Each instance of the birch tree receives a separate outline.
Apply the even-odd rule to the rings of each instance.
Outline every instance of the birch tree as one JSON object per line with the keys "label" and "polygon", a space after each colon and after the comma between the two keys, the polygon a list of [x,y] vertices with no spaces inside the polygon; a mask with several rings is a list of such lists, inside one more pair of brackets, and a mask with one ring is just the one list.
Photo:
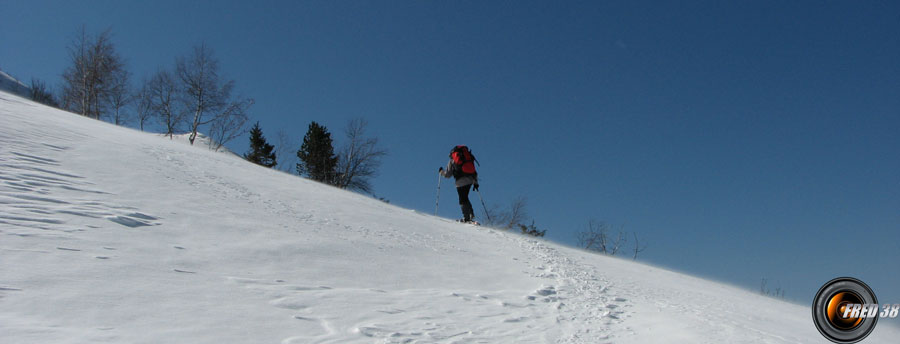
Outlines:
{"label": "birch tree", "polygon": [[151,78],[146,86],[149,99],[149,110],[155,114],[160,123],[166,130],[165,134],[171,138],[180,127],[184,121],[184,113],[178,101],[179,93],[178,87],[175,79],[169,71],[165,70],[160,70]]}
{"label": "birch tree", "polygon": [[253,104],[252,99],[247,99],[231,96],[235,84],[234,80],[226,80],[219,75],[219,62],[215,57],[212,49],[203,44],[195,47],[190,55],[176,59],[176,74],[180,83],[183,94],[183,99],[190,116],[190,133],[189,140],[192,145],[197,137],[198,130],[202,126],[217,122],[219,131],[228,123],[234,123],[236,118],[246,114],[246,110]]}
{"label": "birch tree", "polygon": [[112,32],[108,29],[94,38],[89,35],[83,26],[80,32],[70,44],[68,48],[71,65],[63,72],[63,83],[62,100],[64,109],[92,118],[99,119],[108,107],[111,93],[118,80],[124,75],[127,83],[127,74],[124,70],[124,62],[116,51],[112,41]]}
{"label": "birch tree", "polygon": [[141,87],[136,89],[132,97],[135,110],[136,118],[140,130],[143,131],[145,123],[151,119],[154,115],[153,102],[152,95],[150,89],[149,81],[145,78],[141,85]]}
{"label": "birch tree", "polygon": [[125,110],[134,100],[134,96],[130,90],[129,83],[130,73],[121,68],[110,76],[110,85],[105,95],[105,100],[108,105],[109,116],[111,122],[117,125],[124,125],[129,118]]}

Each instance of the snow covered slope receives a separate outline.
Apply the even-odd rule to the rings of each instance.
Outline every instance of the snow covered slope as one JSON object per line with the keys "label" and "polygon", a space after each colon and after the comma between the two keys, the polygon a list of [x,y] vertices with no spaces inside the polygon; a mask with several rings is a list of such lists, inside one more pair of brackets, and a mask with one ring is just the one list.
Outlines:
{"label": "snow covered slope", "polygon": [[[202,133],[198,132],[197,136],[195,140],[194,146],[203,148],[204,147],[212,150],[219,144],[211,138]],[[191,145],[189,138],[191,133],[185,133],[183,134],[177,134],[170,137],[161,133],[160,136],[173,141],[181,143],[185,145]],[[217,152],[237,156],[239,155],[231,151],[223,146],[218,148]]]}
{"label": "snow covered slope", "polygon": [[31,89],[25,84],[6,73],[0,70],[0,90],[4,91],[21,96],[27,98],[31,98]]}
{"label": "snow covered slope", "polygon": [[[788,304],[736,288],[632,262],[600,256],[509,233],[454,223],[248,163],[233,155],[217,153],[77,116],[0,92],[0,343],[393,343],[412,342],[465,343],[825,343],[813,326],[808,306]],[[893,343],[899,332],[882,324],[866,343]]]}

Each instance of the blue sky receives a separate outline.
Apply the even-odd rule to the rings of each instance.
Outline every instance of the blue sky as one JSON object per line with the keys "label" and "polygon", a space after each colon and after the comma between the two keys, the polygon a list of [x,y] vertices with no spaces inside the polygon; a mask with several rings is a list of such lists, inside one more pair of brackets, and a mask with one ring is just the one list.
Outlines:
{"label": "blue sky", "polygon": [[[166,67],[201,41],[214,48],[225,74],[236,81],[238,92],[257,100],[250,112],[271,142],[282,129],[298,142],[313,119],[327,126],[338,138],[347,120],[362,116],[370,122],[370,131],[391,152],[374,184],[376,194],[400,206],[433,212],[438,166],[445,164],[450,147],[467,143],[479,158],[482,193],[488,203],[506,203],[520,195],[528,197],[530,213],[552,240],[570,244],[592,217],[637,233],[649,245],[641,260],[755,289],[765,277],[771,287],[782,286],[793,301],[809,303],[817,289],[831,278],[849,274],[869,283],[884,301],[900,302],[900,126],[900,6],[897,2],[721,1],[700,2],[368,1],[152,1],[0,1],[0,68],[27,82],[32,76],[56,85],[67,62],[65,47],[82,24],[94,34],[110,26],[118,49],[137,79]],[[444,183],[440,215],[459,218],[454,191]],[[243,153],[249,144],[244,137],[228,146]]]}

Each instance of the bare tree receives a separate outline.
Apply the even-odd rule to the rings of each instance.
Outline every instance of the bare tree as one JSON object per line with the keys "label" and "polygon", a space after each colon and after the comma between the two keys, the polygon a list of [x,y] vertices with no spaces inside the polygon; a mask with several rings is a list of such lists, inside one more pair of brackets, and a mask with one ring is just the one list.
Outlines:
{"label": "bare tree", "polygon": [[144,125],[148,120],[154,116],[153,106],[153,97],[150,90],[150,83],[145,77],[140,88],[136,89],[134,94],[132,96],[136,117],[140,130],[144,131]]}
{"label": "bare tree", "polygon": [[72,65],[67,68],[62,75],[64,84],[61,97],[63,108],[73,112],[79,113],[84,116],[89,116],[90,91],[94,76],[90,73],[88,52],[90,43],[90,39],[87,35],[86,28],[82,26],[80,34],[76,36],[67,48]]}
{"label": "bare tree", "polygon": [[785,299],[785,289],[780,286],[775,288],[774,292],[768,288],[768,280],[762,277],[760,287],[760,294],[762,295]]}
{"label": "bare tree", "polygon": [[55,107],[59,107],[59,105],[56,101],[53,95],[49,90],[44,82],[38,79],[33,78],[31,82],[31,98],[35,101],[46,105]]}
{"label": "bare tree", "polygon": [[222,84],[219,79],[218,72],[218,62],[214,57],[212,51],[204,43],[199,46],[195,46],[192,54],[187,58],[181,57],[176,60],[176,73],[182,85],[185,104],[192,113],[193,118],[190,125],[191,134],[189,140],[192,145],[196,137],[199,126],[206,123],[211,113],[217,112],[224,104],[221,87],[227,87],[229,93],[233,83]]}
{"label": "bare tree", "polygon": [[296,153],[299,144],[294,143],[297,141],[292,140],[289,135],[284,129],[280,129],[276,134],[275,138],[276,154],[276,159],[278,163],[276,169],[286,172],[291,173],[295,170],[298,160]]}
{"label": "bare tree", "polygon": [[214,119],[210,125],[210,134],[209,149],[217,151],[228,142],[242,135],[248,131],[246,125],[249,120],[246,111],[253,103],[253,99],[247,99],[242,102],[237,102],[231,103],[225,111]]}
{"label": "bare tree", "polygon": [[146,85],[149,98],[149,108],[151,112],[155,114],[159,121],[164,127],[166,131],[165,134],[171,138],[177,129],[178,130],[184,121],[184,112],[177,101],[179,93],[178,87],[174,78],[171,73],[166,70],[161,70],[148,81],[150,82]]}
{"label": "bare tree", "polygon": [[523,196],[518,196],[509,204],[509,208],[506,210],[500,210],[495,206],[490,209],[484,209],[486,218],[487,219],[486,224],[492,227],[504,229],[510,229],[525,222],[528,217],[526,210],[527,206],[527,198]]}
{"label": "bare tree", "polygon": [[627,238],[624,231],[619,230],[614,240],[610,235],[611,225],[591,219],[588,223],[586,230],[578,234],[578,245],[586,249],[611,255],[615,255],[626,242]]}
{"label": "bare tree", "polygon": [[[99,119],[102,114],[113,105],[110,104],[111,94],[118,92],[127,98],[127,92],[128,72],[125,71],[124,60],[118,55],[112,42],[112,33],[111,29],[107,29],[98,36],[91,47],[89,57],[90,67],[94,76],[92,103],[93,101],[92,110],[94,114],[94,118]],[[117,86],[120,90],[116,91]]]}
{"label": "bare tree", "polygon": [[633,256],[633,260],[637,260],[636,259],[639,253],[644,251],[646,248],[646,243],[642,246],[639,241],[637,236],[636,233],[633,233],[634,241]]}
{"label": "bare tree", "polygon": [[124,63],[116,51],[111,39],[112,35],[111,30],[107,29],[96,37],[90,37],[83,26],[80,33],[72,42],[68,48],[70,59],[72,63],[63,73],[64,86],[62,99],[64,108],[98,120],[108,105],[109,94],[116,83],[115,79],[124,72]]}
{"label": "bare tree", "polygon": [[336,167],[337,183],[338,187],[360,191],[366,193],[370,193],[372,189],[369,179],[376,176],[381,163],[381,158],[387,155],[387,151],[379,147],[377,138],[370,138],[365,136],[365,129],[368,124],[366,120],[359,118],[349,121],[345,133],[347,141],[338,155],[338,162]]}
{"label": "bare tree", "polygon": [[176,62],[176,71],[184,96],[184,102],[191,115],[189,141],[193,144],[200,126],[218,122],[217,129],[220,133],[229,130],[223,130],[227,123],[235,123],[236,118],[246,114],[246,110],[253,104],[253,100],[233,97],[232,92],[235,82],[231,80],[223,80],[219,74],[219,62],[215,57],[212,49],[203,44],[194,47],[192,54],[187,57],[178,58]]}
{"label": "bare tree", "polygon": [[610,249],[609,254],[614,255],[618,253],[618,252],[624,245],[627,241],[627,235],[625,232],[619,231],[616,236],[615,241],[611,241]]}
{"label": "bare tree", "polygon": [[[490,208],[484,208],[485,218],[484,225],[491,227],[504,230],[519,229],[521,233],[538,237],[543,237],[547,230],[541,230],[535,225],[535,221],[528,216],[527,209],[527,198],[524,196],[518,196],[509,203],[507,209],[502,209],[495,205]],[[529,221],[530,219],[530,224],[526,225]]]}
{"label": "bare tree", "polygon": [[130,90],[129,83],[130,73],[123,69],[119,69],[110,76],[110,85],[105,95],[105,99],[109,107],[111,121],[117,125],[124,125],[129,118],[123,110],[135,100],[134,96]]}
{"label": "bare tree", "polygon": [[588,223],[586,230],[578,233],[578,246],[590,250],[606,253],[607,251],[606,244],[607,246],[608,225],[604,223],[591,219]]}
{"label": "bare tree", "polygon": [[766,278],[762,278],[760,287],[760,291],[761,295],[768,295],[770,294],[770,290],[767,287],[767,280]]}

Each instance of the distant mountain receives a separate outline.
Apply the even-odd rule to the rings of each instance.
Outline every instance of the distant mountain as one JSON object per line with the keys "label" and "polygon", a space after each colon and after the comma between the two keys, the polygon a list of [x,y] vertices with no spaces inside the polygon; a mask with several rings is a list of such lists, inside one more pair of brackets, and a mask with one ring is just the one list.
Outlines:
{"label": "distant mountain", "polygon": [[0,71],[0,90],[27,98],[30,98],[32,93],[30,87],[8,74],[1,70]]}

